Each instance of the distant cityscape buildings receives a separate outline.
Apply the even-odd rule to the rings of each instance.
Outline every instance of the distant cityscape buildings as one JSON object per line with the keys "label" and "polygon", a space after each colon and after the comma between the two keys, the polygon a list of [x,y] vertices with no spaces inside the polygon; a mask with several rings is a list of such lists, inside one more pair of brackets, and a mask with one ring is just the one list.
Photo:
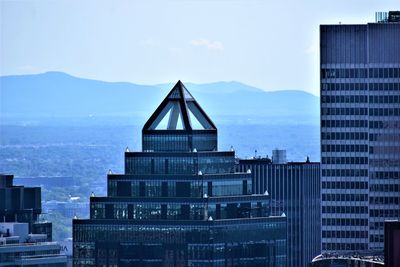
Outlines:
{"label": "distant cityscape buildings", "polygon": [[254,193],[259,194],[267,193],[271,196],[272,210],[272,214],[280,214],[284,213],[287,217],[288,257],[288,267],[307,267],[310,261],[316,256],[320,254],[321,249],[320,244],[321,240],[320,233],[320,162],[310,162],[308,158],[303,162],[287,162],[285,150],[273,150],[272,155],[272,159],[266,158],[240,159],[237,166],[238,171],[244,172],[250,169],[252,176],[252,189]]}
{"label": "distant cityscape buildings", "polygon": [[[89,213],[89,202],[81,199],[80,197],[70,195],[68,200],[65,201],[51,200],[44,201],[39,198],[38,199],[41,203],[41,213],[45,214],[49,214],[58,213],[67,218],[72,218],[76,216],[80,218],[87,217]],[[75,179],[72,177],[58,176],[46,177],[14,177],[13,181],[16,184],[22,184],[26,187],[24,188],[31,187],[35,189],[25,189],[28,190],[36,190],[40,193],[40,188],[45,188],[48,190],[59,187],[70,188],[77,185]],[[104,191],[102,190],[97,190],[97,186],[92,190],[97,191]]]}
{"label": "distant cityscape buildings", "polygon": [[35,187],[44,187],[48,188],[55,187],[69,187],[77,185],[75,180],[74,177],[68,176],[69,177],[61,176],[56,176],[50,177],[47,176],[43,177],[15,177],[13,181],[17,184],[22,184],[26,186]]}
{"label": "distant cityscape buildings", "polygon": [[37,219],[41,213],[41,190],[38,186],[33,188],[13,185],[13,175],[6,175],[0,174],[0,215],[1,219],[0,226],[0,266],[62,267],[67,266],[67,257],[60,253],[61,247],[57,242],[52,242],[52,224],[49,222],[41,222]]}
{"label": "distant cityscape buildings", "polygon": [[253,193],[251,172],[235,172],[235,151],[217,151],[217,128],[181,82],[179,81],[145,124],[142,133],[142,152],[125,151],[125,174],[108,174],[108,197],[90,197],[90,219],[82,220],[73,220],[73,236],[74,266],[225,266],[286,266],[287,255],[286,230],[286,215],[271,216],[271,195]]}
{"label": "distant cityscape buildings", "polygon": [[53,200],[47,201],[42,203],[43,208],[43,212],[46,213],[53,214],[51,213],[57,212],[63,216],[67,218],[72,218],[76,216],[79,218],[83,218],[88,216],[89,212],[89,202],[84,201],[80,203],[80,198],[79,201],[70,200],[68,201],[59,201]]}
{"label": "distant cityscape buildings", "polygon": [[321,149],[322,252],[345,252],[369,250],[382,251],[384,246],[384,220],[389,219],[400,219],[400,11],[378,14],[376,22],[363,25],[320,25],[321,121]]}

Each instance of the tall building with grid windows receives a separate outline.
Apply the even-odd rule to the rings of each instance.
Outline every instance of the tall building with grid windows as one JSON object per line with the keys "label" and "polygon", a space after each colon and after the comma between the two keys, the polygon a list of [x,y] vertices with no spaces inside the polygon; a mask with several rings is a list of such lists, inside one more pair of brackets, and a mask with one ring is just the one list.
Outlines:
{"label": "tall building with grid windows", "polygon": [[280,214],[285,213],[287,217],[287,241],[288,247],[287,254],[288,262],[287,267],[307,267],[310,261],[321,252],[321,239],[320,210],[320,162],[310,162],[308,157],[305,162],[286,162],[286,150],[273,150],[273,156],[272,160],[267,158],[240,159],[237,165],[237,170],[242,171],[251,170],[253,191],[260,194],[266,191],[271,195],[272,211],[273,214]]}
{"label": "tall building with grid windows", "polygon": [[384,219],[399,219],[400,213],[400,11],[377,14],[377,22],[360,25],[320,25],[320,55],[321,133],[321,152],[322,252],[345,252],[365,250],[382,250],[384,242]]}
{"label": "tall building with grid windows", "polygon": [[271,200],[269,194],[252,194],[252,185],[251,172],[235,172],[235,151],[217,151],[217,128],[181,82],[179,81],[145,124],[142,133],[142,152],[125,151],[125,174],[108,174],[107,197],[90,197],[90,219],[81,220],[77,219],[73,220],[73,250],[74,266],[147,266],[152,267],[185,266],[286,266],[286,219],[285,215],[271,216]]}

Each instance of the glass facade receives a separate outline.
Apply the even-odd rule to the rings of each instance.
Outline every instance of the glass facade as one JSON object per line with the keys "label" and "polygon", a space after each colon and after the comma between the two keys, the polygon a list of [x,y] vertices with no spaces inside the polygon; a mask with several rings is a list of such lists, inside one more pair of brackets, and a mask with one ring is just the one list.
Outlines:
{"label": "glass facade", "polygon": [[240,159],[237,165],[237,170],[244,172],[251,170],[253,193],[264,194],[266,190],[271,197],[271,214],[278,215],[285,213],[287,217],[287,242],[288,248],[287,259],[287,267],[307,267],[309,263],[315,256],[320,254],[321,249],[320,245],[321,239],[320,210],[320,163],[316,162],[303,162],[275,163],[268,158],[256,158],[254,159]]}
{"label": "glass facade", "polygon": [[339,251],[383,250],[383,227],[385,219],[399,219],[400,201],[399,181],[400,153],[400,45],[400,23],[381,22],[362,25],[320,25],[321,62],[321,169],[322,227],[322,252]]}
{"label": "glass facade", "polygon": [[[156,128],[152,119],[157,120],[159,114],[153,115],[143,129],[142,152],[125,152],[125,174],[108,174],[108,197],[90,197],[90,220],[73,220],[73,250],[74,266],[274,266],[281,267],[286,266],[286,216],[271,216],[271,203],[269,195],[253,194],[251,174],[235,172],[235,152],[217,152],[217,129],[190,130],[187,124],[183,130],[163,130],[147,129],[146,125]],[[188,92],[177,92],[175,87],[164,101],[195,101],[192,97],[183,100],[176,96],[188,96]],[[178,102],[170,104],[162,102],[160,111],[169,106],[176,107]],[[204,125],[213,127],[212,121],[205,121]],[[194,111],[203,112],[199,106]]]}
{"label": "glass facade", "polygon": [[198,151],[217,151],[217,136],[215,131],[211,130],[195,130],[189,134],[182,130],[183,133],[178,133],[175,131],[169,130],[165,130],[161,133],[157,130],[148,130],[143,132],[142,140],[143,144],[143,151],[151,152],[154,151],[169,151],[173,152],[182,151],[184,152],[193,150],[194,147]]}
{"label": "glass facade", "polygon": [[176,175],[191,174],[197,174],[199,171],[204,174],[227,173],[232,173],[234,170],[234,152],[199,152],[195,153],[191,152],[182,152],[178,153],[168,152],[125,152],[125,174],[172,174]]}
{"label": "glass facade", "polygon": [[184,221],[180,222],[166,221],[149,221],[145,224],[135,221],[120,222],[116,221],[96,220],[91,221],[87,220],[74,221],[74,266],[130,266],[137,264],[136,266],[285,266],[286,260],[285,221],[278,217],[272,217],[267,221],[261,218],[249,221],[245,219],[213,221]]}

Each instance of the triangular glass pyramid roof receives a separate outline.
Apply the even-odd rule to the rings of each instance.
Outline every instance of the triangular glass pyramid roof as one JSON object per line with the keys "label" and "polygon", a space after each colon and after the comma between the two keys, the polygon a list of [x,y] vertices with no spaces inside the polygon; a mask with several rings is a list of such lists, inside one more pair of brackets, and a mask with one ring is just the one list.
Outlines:
{"label": "triangular glass pyramid roof", "polygon": [[179,80],[149,119],[144,126],[144,130],[203,130],[216,129],[215,125],[203,110],[181,81]]}

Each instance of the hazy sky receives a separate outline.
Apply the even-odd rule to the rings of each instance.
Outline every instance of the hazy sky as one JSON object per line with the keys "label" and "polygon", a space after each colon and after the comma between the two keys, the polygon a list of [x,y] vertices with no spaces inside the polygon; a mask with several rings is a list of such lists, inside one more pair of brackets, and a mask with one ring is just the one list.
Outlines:
{"label": "hazy sky", "polygon": [[1,11],[0,75],[36,73],[51,71],[63,71],[77,76],[108,81],[126,81],[144,84],[155,84],[180,80],[198,83],[235,80],[267,90],[298,89],[318,94],[319,71],[318,38],[319,24],[335,23],[365,23],[374,21],[375,11],[400,10],[400,0],[329,0],[298,1],[268,0],[230,0],[120,1],[0,1]]}

